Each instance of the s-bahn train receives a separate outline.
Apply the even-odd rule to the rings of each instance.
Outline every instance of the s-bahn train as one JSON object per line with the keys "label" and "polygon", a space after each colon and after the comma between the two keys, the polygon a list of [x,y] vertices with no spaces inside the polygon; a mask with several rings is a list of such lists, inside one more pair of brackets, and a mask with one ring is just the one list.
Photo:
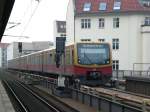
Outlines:
{"label": "s-bahn train", "polygon": [[56,67],[55,61],[55,57],[56,53],[55,52],[55,48],[52,48],[34,53],[22,56],[19,57],[8,61],[8,69],[11,69],[18,70],[26,72],[34,72],[42,74],[40,75],[45,75],[45,74],[50,77],[54,77],[56,78],[60,75],[58,74],[63,74],[64,77],[69,77],[69,79],[79,79],[82,84],[89,85],[96,85],[105,84],[110,81],[112,74],[112,67],[111,50],[110,45],[107,43],[87,43],[83,42],[85,43],[78,43],[71,45],[65,47],[65,56],[61,58],[60,63],[61,64],[59,68]]}

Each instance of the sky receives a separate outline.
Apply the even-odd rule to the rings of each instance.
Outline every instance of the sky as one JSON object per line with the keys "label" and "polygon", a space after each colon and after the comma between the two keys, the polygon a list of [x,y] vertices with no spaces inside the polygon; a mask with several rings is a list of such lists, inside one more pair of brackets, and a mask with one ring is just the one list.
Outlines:
{"label": "sky", "polygon": [[[53,34],[53,29],[54,25],[53,24],[55,20],[66,20],[67,5],[68,5],[69,0],[16,0],[10,17],[4,33],[5,36],[3,36],[2,41],[4,43],[10,43],[16,41],[22,41],[26,42],[35,41],[54,41]],[[12,26],[17,25],[14,27]],[[11,24],[14,23],[16,24]]]}

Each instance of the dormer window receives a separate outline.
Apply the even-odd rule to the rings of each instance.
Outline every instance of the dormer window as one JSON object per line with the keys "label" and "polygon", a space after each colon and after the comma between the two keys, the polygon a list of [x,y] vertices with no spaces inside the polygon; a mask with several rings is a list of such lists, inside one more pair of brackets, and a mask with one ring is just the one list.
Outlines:
{"label": "dormer window", "polygon": [[114,5],[113,10],[120,10],[121,6],[121,0],[114,0]]}
{"label": "dormer window", "polygon": [[143,6],[146,7],[150,7],[150,1],[143,1]]}
{"label": "dormer window", "polygon": [[101,11],[105,11],[107,7],[107,4],[105,2],[101,2],[99,5],[99,10]]}
{"label": "dormer window", "polygon": [[90,11],[91,9],[91,3],[89,1],[88,3],[84,3],[83,11]]}

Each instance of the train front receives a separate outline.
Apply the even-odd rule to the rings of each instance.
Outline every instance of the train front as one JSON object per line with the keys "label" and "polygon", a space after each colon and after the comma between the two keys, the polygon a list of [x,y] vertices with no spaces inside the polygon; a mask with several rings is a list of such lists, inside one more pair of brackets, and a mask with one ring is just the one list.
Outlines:
{"label": "train front", "polygon": [[105,84],[110,81],[112,74],[112,67],[111,52],[110,45],[107,43],[77,43],[75,49],[76,47],[75,60],[75,69],[76,75],[79,79],[80,78],[81,83],[87,85],[96,85]]}

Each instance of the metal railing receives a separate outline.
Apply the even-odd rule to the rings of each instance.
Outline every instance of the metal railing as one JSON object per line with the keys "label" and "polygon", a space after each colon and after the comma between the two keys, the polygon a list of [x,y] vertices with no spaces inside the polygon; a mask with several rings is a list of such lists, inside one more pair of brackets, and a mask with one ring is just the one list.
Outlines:
{"label": "metal railing", "polygon": [[150,79],[150,71],[139,71],[125,70],[117,70],[115,71],[114,69],[113,74],[113,78],[119,79],[123,79],[127,76],[132,76],[145,77],[149,77]]}

